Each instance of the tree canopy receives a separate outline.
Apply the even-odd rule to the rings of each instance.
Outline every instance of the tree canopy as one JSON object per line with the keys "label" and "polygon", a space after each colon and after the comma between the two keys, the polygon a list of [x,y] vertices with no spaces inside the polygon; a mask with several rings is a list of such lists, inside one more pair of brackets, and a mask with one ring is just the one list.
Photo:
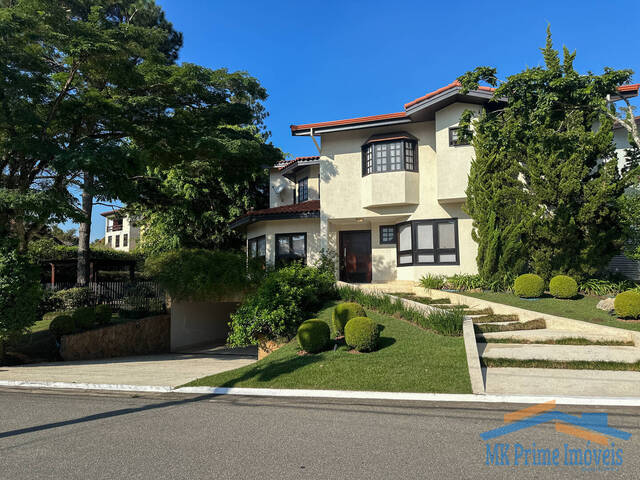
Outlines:
{"label": "tree canopy", "polygon": [[490,280],[500,280],[506,276],[532,271],[546,278],[559,273],[581,277],[593,275],[604,269],[611,257],[621,249],[624,239],[619,200],[631,181],[629,174],[618,172],[612,131],[613,121],[605,112],[607,95],[617,93],[617,87],[630,80],[632,71],[607,69],[601,74],[579,74],[573,65],[576,54],[565,47],[562,60],[553,46],[550,30],[543,50],[544,66],[532,67],[499,82],[496,70],[490,67],[479,67],[459,78],[465,90],[476,88],[482,80],[497,88],[493,98],[507,100],[504,106],[487,110],[472,120],[472,112],[465,112],[461,124],[467,132],[471,124],[475,130],[472,141],[475,151],[469,177],[466,209],[474,221],[474,238],[478,244],[478,266],[481,274]]}

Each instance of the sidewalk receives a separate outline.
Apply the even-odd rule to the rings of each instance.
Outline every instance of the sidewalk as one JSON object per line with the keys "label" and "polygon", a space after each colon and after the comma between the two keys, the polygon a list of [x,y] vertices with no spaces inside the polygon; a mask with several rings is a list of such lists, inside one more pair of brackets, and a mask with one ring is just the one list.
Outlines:
{"label": "sidewalk", "polygon": [[59,382],[97,384],[163,386],[175,387],[202,377],[241,367],[256,362],[256,356],[246,349],[232,354],[227,351],[214,354],[167,354],[66,362],[39,363],[16,366],[0,366],[0,381],[46,382]]}

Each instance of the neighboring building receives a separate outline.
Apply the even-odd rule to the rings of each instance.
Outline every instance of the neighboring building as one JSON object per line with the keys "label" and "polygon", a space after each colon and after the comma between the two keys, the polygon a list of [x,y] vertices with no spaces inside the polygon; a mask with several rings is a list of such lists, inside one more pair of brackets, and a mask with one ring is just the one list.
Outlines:
{"label": "neighboring building", "polygon": [[[608,267],[610,271],[620,274],[637,281],[640,280],[640,262],[632,260],[623,255],[615,255],[612,259]],[[616,148],[616,152],[618,156],[618,164],[619,168],[623,168],[626,162],[626,151],[629,147],[629,134],[626,128],[619,124],[614,127],[614,141]],[[640,116],[635,118],[637,124],[640,124]]]}
{"label": "neighboring building", "polygon": [[104,244],[116,250],[129,252],[134,250],[140,237],[140,229],[132,219],[128,216],[119,214],[117,209],[100,214],[106,218],[105,227],[105,233]]}
{"label": "neighboring building", "polygon": [[[457,81],[405,104],[402,112],[342,120],[291,126],[292,136],[312,136],[321,154],[315,157],[300,157],[276,166],[270,171],[270,208],[250,212],[231,223],[231,228],[246,228],[248,256],[263,258],[269,265],[298,259],[313,264],[323,249],[338,252],[340,280],[352,282],[386,282],[396,280],[417,280],[424,274],[476,273],[477,246],[471,237],[472,221],[462,208],[474,148],[458,141],[457,128],[460,116],[466,109],[475,110],[500,108],[500,102],[487,103],[495,90],[486,86],[463,94]],[[637,96],[637,86],[625,92]]]}

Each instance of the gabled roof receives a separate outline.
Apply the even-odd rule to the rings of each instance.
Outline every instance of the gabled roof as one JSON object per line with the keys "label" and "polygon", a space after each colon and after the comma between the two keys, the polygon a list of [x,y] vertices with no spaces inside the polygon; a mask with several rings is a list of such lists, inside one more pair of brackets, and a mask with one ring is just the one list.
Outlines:
{"label": "gabled roof", "polygon": [[240,226],[259,221],[298,218],[312,218],[319,217],[320,209],[320,200],[311,200],[311,201],[259,210],[253,210],[248,212],[244,215],[229,223],[230,228],[234,229]]}
{"label": "gabled roof", "polygon": [[[290,126],[291,132],[293,136],[328,133],[338,131],[424,121],[433,120],[436,111],[458,101],[468,103],[485,104],[492,98],[496,89],[488,86],[480,86],[463,94],[461,82],[455,81],[404,104],[404,111],[393,113],[314,123],[295,125]],[[623,96],[635,96],[639,94],[640,84],[619,86],[618,91]],[[620,100],[620,96],[613,95],[612,101]],[[506,102],[506,99],[498,99],[498,102]]]}
{"label": "gabled roof", "polygon": [[[441,93],[443,93],[462,86],[460,82],[457,80],[450,84],[428,93],[423,96],[405,104],[403,108],[407,109],[423,101],[433,97]],[[479,86],[477,90],[489,92],[494,92],[496,89],[492,87]]]}

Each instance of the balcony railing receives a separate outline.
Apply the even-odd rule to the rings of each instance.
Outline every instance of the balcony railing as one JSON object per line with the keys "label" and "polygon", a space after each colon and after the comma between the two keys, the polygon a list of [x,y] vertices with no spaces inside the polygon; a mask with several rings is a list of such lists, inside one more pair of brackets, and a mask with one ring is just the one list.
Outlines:
{"label": "balcony railing", "polygon": [[114,225],[111,225],[107,226],[107,232],[114,232],[121,231],[123,228],[122,224],[118,224]]}

